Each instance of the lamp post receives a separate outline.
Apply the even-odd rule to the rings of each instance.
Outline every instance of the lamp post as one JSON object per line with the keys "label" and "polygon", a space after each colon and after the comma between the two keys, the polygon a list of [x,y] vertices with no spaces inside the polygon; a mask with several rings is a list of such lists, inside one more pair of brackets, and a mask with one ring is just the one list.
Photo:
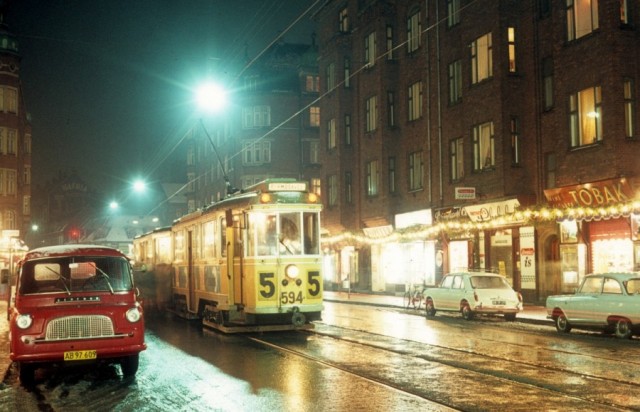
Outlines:
{"label": "lamp post", "polygon": [[[196,101],[198,108],[207,113],[218,113],[226,107],[227,103],[227,94],[224,88],[213,82],[207,82],[198,88],[196,95]],[[200,117],[200,124],[212,148],[222,172],[225,185],[226,197],[238,190],[232,186],[217,148],[202,119]]]}

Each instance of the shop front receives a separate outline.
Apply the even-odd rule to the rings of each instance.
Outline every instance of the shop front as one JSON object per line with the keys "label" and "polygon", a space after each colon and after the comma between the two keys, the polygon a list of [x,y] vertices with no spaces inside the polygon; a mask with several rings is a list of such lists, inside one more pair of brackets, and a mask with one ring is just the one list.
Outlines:
{"label": "shop front", "polygon": [[634,198],[634,192],[627,180],[622,178],[564,187],[544,191],[550,205],[565,210],[568,217],[564,217],[557,222],[560,242],[559,248],[561,267],[561,277],[560,282],[561,292],[573,292],[578,286],[584,276],[589,273],[626,272],[640,269],[640,215],[620,207]]}

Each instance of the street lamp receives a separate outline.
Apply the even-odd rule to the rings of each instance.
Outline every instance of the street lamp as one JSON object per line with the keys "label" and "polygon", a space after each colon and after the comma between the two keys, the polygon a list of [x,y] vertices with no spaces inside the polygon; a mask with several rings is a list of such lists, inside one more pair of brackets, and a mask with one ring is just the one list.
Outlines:
{"label": "street lamp", "polygon": [[[197,89],[196,94],[197,107],[208,113],[218,113],[227,106],[227,92],[219,85],[212,82],[206,82]],[[220,168],[221,168],[225,184],[226,196],[228,196],[238,190],[232,186],[219,153],[201,117],[200,119],[200,123],[216,156]]]}

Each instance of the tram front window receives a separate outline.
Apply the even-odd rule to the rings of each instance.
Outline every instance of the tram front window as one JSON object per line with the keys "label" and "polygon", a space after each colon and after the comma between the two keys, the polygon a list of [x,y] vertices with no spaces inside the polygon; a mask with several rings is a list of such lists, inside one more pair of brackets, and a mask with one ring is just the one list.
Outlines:
{"label": "tram front window", "polygon": [[262,256],[319,254],[319,240],[318,213],[306,212],[268,213],[251,213],[249,220],[247,250],[247,256]]}
{"label": "tram front window", "polygon": [[300,213],[296,212],[297,213],[282,213],[280,216],[280,230],[279,234],[280,254],[286,254],[297,255],[302,253],[302,247],[300,225]]}

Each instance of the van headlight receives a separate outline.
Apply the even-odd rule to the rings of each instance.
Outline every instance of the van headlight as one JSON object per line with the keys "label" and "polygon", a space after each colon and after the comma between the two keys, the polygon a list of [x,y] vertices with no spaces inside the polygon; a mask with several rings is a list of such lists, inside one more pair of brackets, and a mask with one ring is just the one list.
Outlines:
{"label": "van headlight", "polygon": [[16,317],[16,323],[17,327],[21,329],[25,329],[29,328],[32,324],[32,319],[31,315],[27,314],[21,314]]}
{"label": "van headlight", "polygon": [[299,270],[297,266],[293,264],[292,265],[288,265],[285,269],[285,275],[291,279],[294,279],[298,277],[299,273]]}
{"label": "van headlight", "polygon": [[138,307],[136,307],[129,309],[126,313],[126,317],[129,322],[134,323],[139,321],[142,316],[142,315]]}

